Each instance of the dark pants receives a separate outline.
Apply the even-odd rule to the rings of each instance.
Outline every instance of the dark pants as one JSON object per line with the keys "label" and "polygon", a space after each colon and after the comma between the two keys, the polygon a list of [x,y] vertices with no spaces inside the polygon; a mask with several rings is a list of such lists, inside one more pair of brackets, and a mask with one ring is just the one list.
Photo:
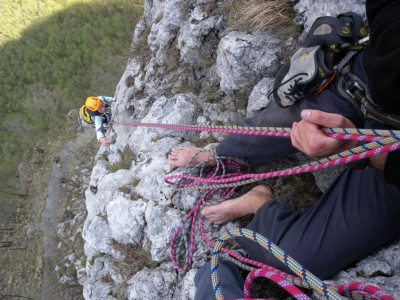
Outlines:
{"label": "dark pants", "polygon": [[[372,168],[363,172],[346,169],[319,201],[315,205],[304,212],[293,211],[274,200],[266,203],[260,208],[247,228],[252,229],[270,239],[312,273],[321,279],[329,278],[350,264],[363,258],[385,243],[400,236],[400,190],[395,187],[385,183],[382,172]],[[220,268],[220,278],[224,295],[227,299],[243,297],[241,275],[237,267],[229,262],[224,262]],[[248,239],[238,238],[237,240],[253,259],[275,267],[289,273],[287,267],[256,243]],[[197,289],[196,299],[213,299],[210,265],[206,264],[197,272],[195,280]]]}
{"label": "dark pants", "polygon": [[[259,209],[248,227],[270,239],[305,267],[321,279],[329,278],[350,264],[365,257],[380,246],[400,236],[400,189],[385,183],[382,171],[371,168],[363,172],[347,168],[314,206],[303,212],[294,211],[275,201],[269,201]],[[335,85],[333,84],[320,95],[306,98],[293,106],[283,109],[273,103],[258,115],[244,122],[247,126],[280,126],[291,127],[293,121],[300,121],[300,111],[307,108],[342,114],[349,119],[358,127],[366,126],[351,104],[338,95]],[[253,166],[297,151],[291,144],[290,139],[284,139],[264,137],[252,137],[232,134],[217,147],[217,154],[224,156],[245,157]],[[229,262],[222,262],[220,266],[220,278],[225,298],[242,298],[243,280],[237,267]],[[253,259],[289,272],[284,265],[253,241],[241,238],[237,240]],[[196,299],[213,299],[214,295],[211,283],[210,265],[206,264],[197,272],[195,280],[197,288]],[[354,64],[356,75],[364,78],[358,58]]]}
{"label": "dark pants", "polygon": [[[329,89],[324,92],[320,97],[309,97],[302,100],[294,105],[287,108],[281,108],[274,101],[265,109],[255,116],[242,122],[242,126],[259,126],[292,127],[293,122],[297,122],[301,120],[300,114],[303,109],[317,109],[327,112],[340,114],[348,118],[358,127],[362,127],[363,123],[363,119],[359,116],[350,102],[340,97],[333,91]],[[290,138],[244,135],[230,135],[220,143],[216,149],[218,155],[222,156],[244,158],[253,166],[255,166],[299,151],[292,146]]]}
{"label": "dark pants", "polygon": [[[352,104],[347,100],[340,96],[336,86],[336,80],[331,85],[318,96],[310,96],[301,100],[294,105],[286,108],[281,108],[274,101],[265,109],[253,117],[242,122],[242,126],[260,126],[291,127],[293,123],[301,120],[300,114],[303,109],[315,109],[342,115],[352,121],[355,126],[361,128],[364,124],[364,120],[357,112]],[[283,156],[297,152],[298,150],[292,147],[290,139],[285,138],[245,135],[230,135],[219,144],[216,149],[218,155],[232,157],[244,158],[253,166],[264,163]],[[361,55],[355,60],[353,70],[355,74],[364,80],[366,80],[361,64]]]}

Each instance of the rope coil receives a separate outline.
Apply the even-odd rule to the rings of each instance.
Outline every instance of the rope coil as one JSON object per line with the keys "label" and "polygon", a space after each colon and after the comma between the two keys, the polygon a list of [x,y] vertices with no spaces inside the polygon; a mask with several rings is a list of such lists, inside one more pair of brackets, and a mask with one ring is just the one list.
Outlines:
{"label": "rope coil", "polygon": [[[213,287],[217,300],[224,300],[219,275],[218,260],[223,244],[227,241],[236,237],[241,237],[249,239],[257,243],[272,254],[284,264],[290,268],[301,280],[307,282],[312,289],[325,299],[330,300],[334,300],[345,299],[344,296],[349,296],[353,299],[370,299],[395,300],[378,287],[357,282],[343,285],[337,288],[320,280],[267,238],[251,230],[238,228],[240,229],[231,229],[218,238],[212,253],[211,266],[211,278]],[[245,282],[244,297],[246,299],[251,296],[250,291],[251,283],[258,277],[265,277],[270,279],[277,283],[297,299],[311,299],[301,291],[293,284],[285,280],[284,276],[273,271],[260,269],[251,272]]]}
{"label": "rope coil", "polygon": [[[203,239],[213,248],[211,264],[211,277],[214,290],[218,300],[223,299],[218,272],[218,258],[221,252],[225,252],[232,257],[236,264],[252,269],[245,283],[244,297],[249,300],[251,284],[256,277],[265,277],[274,281],[296,298],[301,300],[310,299],[295,286],[313,289],[326,299],[341,299],[345,296],[354,299],[369,299],[392,300],[394,299],[377,287],[360,283],[346,284],[336,288],[323,282],[305,269],[282,250],[265,237],[246,229],[238,229],[230,230],[219,238],[215,244],[208,238],[204,230],[203,217],[199,215],[200,208],[214,195],[222,188],[228,188],[221,194],[221,198],[226,198],[232,194],[237,186],[252,183],[267,178],[297,174],[318,170],[393,151],[400,149],[400,130],[355,129],[351,128],[322,128],[321,130],[328,136],[336,139],[353,140],[368,143],[328,157],[288,169],[274,172],[258,174],[242,174],[239,166],[228,160],[227,163],[234,173],[228,173],[222,158],[214,156],[212,159],[216,160],[217,165],[210,175],[197,177],[185,174],[167,176],[164,181],[180,189],[194,188],[209,190],[200,196],[194,208],[182,221],[173,234],[170,244],[170,255],[174,267],[181,272],[190,267],[195,249],[195,230],[198,226],[196,221],[200,220],[200,229]],[[282,127],[205,126],[143,123],[136,123],[128,124],[111,122],[117,125],[175,130],[201,131],[222,133],[267,136],[286,137],[290,138],[290,128]],[[285,264],[298,276],[292,276],[274,268],[252,260],[244,258],[233,251],[223,248],[221,244],[235,236],[239,236],[254,240]],[[184,257],[185,267],[181,267],[179,263],[183,260],[179,257]],[[179,248],[186,248],[185,252],[180,251]],[[216,174],[222,170],[222,175]],[[203,162],[204,167],[208,162]]]}

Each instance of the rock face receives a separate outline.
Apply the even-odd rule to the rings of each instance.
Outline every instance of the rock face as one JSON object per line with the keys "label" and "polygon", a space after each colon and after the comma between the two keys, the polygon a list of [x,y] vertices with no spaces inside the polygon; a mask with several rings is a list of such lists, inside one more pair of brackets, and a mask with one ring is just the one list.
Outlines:
{"label": "rock face", "polygon": [[[120,125],[138,122],[151,123],[215,125],[222,124],[236,124],[269,104],[268,94],[271,90],[274,77],[281,63],[288,41],[267,32],[249,33],[228,30],[229,5],[221,0],[144,0],[144,18],[135,29],[132,46],[132,56],[116,90],[117,103],[113,104],[114,124],[108,134],[113,142],[109,149],[99,149],[86,194],[87,218],[85,222],[82,235],[85,241],[86,267],[79,272],[79,281],[84,287],[84,299],[193,299],[195,291],[193,280],[196,268],[207,260],[211,249],[197,238],[198,248],[194,255],[193,270],[178,274],[169,259],[169,245],[172,234],[186,214],[195,204],[199,191],[178,192],[162,180],[166,175],[179,172],[167,166],[166,158],[170,150],[181,146],[196,145],[206,146],[223,138],[221,134],[201,133],[143,128]],[[397,244],[359,263],[356,267],[342,272],[334,283],[348,281],[366,281],[378,284],[399,299],[400,256]],[[362,13],[365,1],[359,0],[318,2],[314,0],[299,0],[295,6],[296,21],[307,29],[319,15],[333,15],[351,10]],[[210,228],[214,237],[225,231],[226,227],[217,230]],[[132,261],[136,261],[140,266],[134,270],[127,269]],[[132,249],[142,249],[133,254]],[[145,257],[150,256],[150,264]]]}

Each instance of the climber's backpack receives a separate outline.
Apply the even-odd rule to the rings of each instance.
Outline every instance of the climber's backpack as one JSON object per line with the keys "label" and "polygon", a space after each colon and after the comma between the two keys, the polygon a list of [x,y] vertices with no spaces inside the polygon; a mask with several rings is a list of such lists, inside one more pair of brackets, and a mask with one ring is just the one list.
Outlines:
{"label": "climber's backpack", "polygon": [[93,127],[94,125],[93,121],[91,118],[91,116],[88,111],[85,105],[84,105],[80,108],[79,112],[79,116],[78,120],[81,125],[89,127]]}
{"label": "climber's backpack", "polygon": [[111,119],[112,115],[110,106],[106,103],[106,112],[103,113],[95,112],[90,111],[85,105],[82,106],[79,111],[79,115],[78,120],[80,124],[86,127],[95,127],[92,117],[98,116],[102,116],[102,126],[107,129],[107,126]]}
{"label": "climber's backpack", "polygon": [[304,47],[300,48],[292,57],[289,63],[284,64],[279,71],[276,77],[272,93],[278,105],[282,107],[287,107],[292,105],[297,101],[308,95],[320,93],[333,80],[339,69],[346,65],[353,55],[365,46],[360,41],[367,40],[368,32],[361,16],[353,12],[349,12],[344,14],[339,14],[336,18],[328,16],[321,17],[316,20],[311,27],[305,39]]}

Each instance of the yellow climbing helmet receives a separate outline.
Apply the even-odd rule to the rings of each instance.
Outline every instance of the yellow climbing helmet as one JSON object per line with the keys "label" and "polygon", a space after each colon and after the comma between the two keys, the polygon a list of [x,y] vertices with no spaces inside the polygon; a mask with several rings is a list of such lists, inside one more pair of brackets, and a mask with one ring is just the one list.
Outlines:
{"label": "yellow climbing helmet", "polygon": [[94,112],[97,111],[100,106],[101,102],[100,98],[94,96],[90,96],[86,99],[85,104],[86,108]]}

